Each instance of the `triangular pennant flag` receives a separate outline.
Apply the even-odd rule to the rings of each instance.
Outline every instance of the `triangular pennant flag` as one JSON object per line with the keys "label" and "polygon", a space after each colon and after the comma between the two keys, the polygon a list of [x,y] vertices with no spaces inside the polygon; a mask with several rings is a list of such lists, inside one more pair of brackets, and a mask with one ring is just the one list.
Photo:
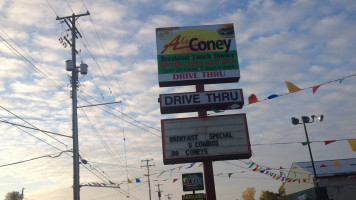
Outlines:
{"label": "triangular pennant flag", "polygon": [[280,95],[274,94],[271,95],[266,98],[268,99],[272,99],[278,97]]}
{"label": "triangular pennant flag", "polygon": [[260,173],[264,173],[265,171],[265,169],[261,169],[260,172]]}
{"label": "triangular pennant flag", "polygon": [[253,161],[250,166],[247,168],[251,168],[255,163]]}
{"label": "triangular pennant flag", "polygon": [[353,140],[348,140],[348,142],[353,152],[355,152],[356,150],[356,139],[351,139]]}
{"label": "triangular pennant flag", "polygon": [[228,177],[231,178],[231,175],[234,173],[228,173]]}
{"label": "triangular pennant flag", "polygon": [[327,165],[324,164],[320,165],[320,167],[327,167],[325,166]]}
{"label": "triangular pennant flag", "polygon": [[333,164],[333,166],[340,166],[340,164],[338,160],[335,160]]}
{"label": "triangular pennant flag", "polygon": [[316,85],[318,86],[314,86],[312,87],[313,93],[314,95],[315,93],[319,88],[321,85]]}
{"label": "triangular pennant flag", "polygon": [[281,181],[283,182],[285,178],[286,177],[282,177]]}
{"label": "triangular pennant flag", "polygon": [[258,100],[256,96],[254,95],[256,94],[252,94],[248,97],[249,103],[250,104],[252,104],[258,102]]}
{"label": "triangular pennant flag", "polygon": [[296,179],[295,179],[291,182],[296,182],[298,180]]}
{"label": "triangular pennant flag", "polygon": [[284,169],[281,165],[280,168],[280,169]]}
{"label": "triangular pennant flag", "polygon": [[307,142],[309,141],[305,142],[300,143],[304,146],[305,146],[311,143],[312,142]]}
{"label": "triangular pennant flag", "polygon": [[180,171],[183,166],[179,166],[178,169],[178,173]]}
{"label": "triangular pennant flag", "polygon": [[339,83],[341,84],[344,80],[346,78],[341,78],[343,79],[339,79]]}
{"label": "triangular pennant flag", "polygon": [[178,179],[176,177],[174,180],[173,178],[173,183],[175,183]]}
{"label": "triangular pennant flag", "polygon": [[258,165],[256,165],[256,168],[251,171],[257,171],[258,167]]}
{"label": "triangular pennant flag", "polygon": [[136,178],[136,183],[140,183],[141,182],[139,178]]}
{"label": "triangular pennant flag", "polygon": [[301,90],[301,89],[292,83],[288,81],[285,81],[285,83],[290,93],[293,93]]}
{"label": "triangular pennant flag", "polygon": [[298,183],[300,183],[300,179],[298,179]]}
{"label": "triangular pennant flag", "polygon": [[195,162],[191,163],[189,167],[185,168],[187,169],[192,168],[195,164]]}
{"label": "triangular pennant flag", "polygon": [[128,183],[132,183],[133,182],[129,179],[127,179]]}
{"label": "triangular pennant flag", "polygon": [[213,109],[210,111],[213,111],[215,113],[220,113],[225,111]]}
{"label": "triangular pennant flag", "polygon": [[109,180],[109,183],[112,185],[116,183],[113,183],[113,182]]}
{"label": "triangular pennant flag", "polygon": [[324,144],[327,145],[331,143],[336,142],[336,140],[327,140],[329,141],[324,141]]}
{"label": "triangular pennant flag", "polygon": [[202,162],[197,166],[199,167],[203,166],[203,162]]}

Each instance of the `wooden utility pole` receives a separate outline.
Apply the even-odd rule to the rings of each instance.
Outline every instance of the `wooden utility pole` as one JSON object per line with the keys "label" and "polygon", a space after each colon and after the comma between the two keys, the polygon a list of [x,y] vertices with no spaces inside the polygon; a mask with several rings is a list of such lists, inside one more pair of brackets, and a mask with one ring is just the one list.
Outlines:
{"label": "wooden utility pole", "polygon": [[75,27],[76,23],[75,23],[78,18],[83,16],[91,14],[88,12],[84,14],[75,15],[74,12],[71,16],[61,17],[57,16],[56,20],[63,20],[69,27],[71,31],[71,43],[65,36],[64,38],[68,43],[71,47],[72,55],[72,64],[73,62],[72,70],[72,74],[71,81],[72,91],[71,95],[72,99],[72,111],[73,117],[72,115],[73,147],[73,200],[80,200],[80,193],[79,170],[79,152],[78,135],[78,131],[77,108],[77,94],[78,72],[79,72],[76,66],[76,56],[77,52],[76,47],[76,41],[77,35],[81,36],[79,32]]}

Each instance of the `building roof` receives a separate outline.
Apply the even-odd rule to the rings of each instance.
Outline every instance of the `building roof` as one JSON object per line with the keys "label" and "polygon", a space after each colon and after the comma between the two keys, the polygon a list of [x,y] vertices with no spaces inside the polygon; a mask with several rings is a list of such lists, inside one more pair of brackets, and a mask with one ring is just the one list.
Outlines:
{"label": "building roof", "polygon": [[[345,175],[355,175],[356,173],[356,158],[353,158],[349,159],[343,159],[337,160],[340,165],[334,166],[334,164],[335,160],[314,161],[315,169],[317,176],[320,177],[338,176]],[[293,164],[298,166],[302,168],[309,172],[311,174],[313,174],[313,170],[312,166],[311,161],[307,162],[297,162]]]}

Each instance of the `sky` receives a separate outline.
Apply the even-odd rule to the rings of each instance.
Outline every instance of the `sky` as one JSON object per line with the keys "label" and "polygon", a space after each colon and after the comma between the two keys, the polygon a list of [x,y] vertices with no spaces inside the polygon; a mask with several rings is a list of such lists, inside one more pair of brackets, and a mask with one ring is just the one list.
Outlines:
{"label": "sky", "polygon": [[[293,162],[310,161],[307,146],[300,145],[306,140],[303,126],[291,124],[291,117],[298,117],[324,114],[324,121],[307,124],[308,133],[315,161],[356,158],[346,139],[355,139],[356,97],[356,57],[356,2],[352,0],[295,0],[291,1],[273,0],[228,1],[198,0],[73,0],[69,1],[39,0],[0,0],[0,142],[0,198],[4,198],[7,192],[24,190],[26,200],[50,200],[73,199],[73,179],[71,149],[73,145],[71,138],[51,134],[56,133],[68,136],[72,135],[72,109],[70,93],[70,74],[65,68],[65,61],[71,59],[71,49],[59,41],[70,36],[67,25],[55,18],[77,14],[91,13],[77,19],[77,27],[82,36],[77,41],[77,66],[82,62],[88,65],[88,75],[79,75],[78,106],[115,102],[122,103],[78,108],[79,140],[80,157],[88,162],[80,165],[80,184],[113,182],[121,188],[81,187],[81,199],[93,200],[106,199],[149,199],[146,160],[150,166],[152,199],[157,199],[158,183],[162,192],[162,199],[182,199],[182,174],[187,173],[203,172],[203,167],[189,163],[163,165],[162,156],[161,119],[195,117],[198,113],[190,113],[161,115],[158,100],[159,94],[196,91],[194,86],[167,87],[161,89],[158,84],[156,38],[155,28],[234,23],[241,78],[238,83],[205,85],[205,91],[242,88],[245,104],[242,109],[225,111],[221,113],[207,112],[211,116],[230,114],[246,113],[252,152],[251,159],[219,161],[213,163],[214,176],[217,199],[241,199],[241,193],[249,187],[255,187],[257,200],[262,190],[277,192],[282,182],[247,168],[252,162],[274,169],[287,168],[281,172],[286,173]],[[289,81],[303,90],[290,94],[284,82]],[[248,97],[254,94],[260,102],[249,104]],[[312,87],[322,85],[313,95]],[[321,141],[340,140],[326,145]],[[277,94],[278,98],[268,99],[271,94]],[[135,183],[136,178],[140,179],[141,183]]]}

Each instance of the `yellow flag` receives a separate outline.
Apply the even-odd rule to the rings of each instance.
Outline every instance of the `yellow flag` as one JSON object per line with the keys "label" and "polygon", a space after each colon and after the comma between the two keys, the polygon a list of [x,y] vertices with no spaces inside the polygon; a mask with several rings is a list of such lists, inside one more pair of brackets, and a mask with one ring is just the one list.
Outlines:
{"label": "yellow flag", "polygon": [[354,153],[356,150],[356,139],[352,139],[354,140],[348,140],[350,146]]}
{"label": "yellow flag", "polygon": [[296,92],[301,90],[299,87],[288,81],[285,81],[285,83],[290,93]]}
{"label": "yellow flag", "polygon": [[203,165],[203,162],[202,162],[197,166],[200,167]]}
{"label": "yellow flag", "polygon": [[128,181],[128,183],[132,183],[133,182],[129,179],[127,179]]}
{"label": "yellow flag", "polygon": [[338,160],[335,160],[333,164],[333,166],[340,166],[340,164]]}

